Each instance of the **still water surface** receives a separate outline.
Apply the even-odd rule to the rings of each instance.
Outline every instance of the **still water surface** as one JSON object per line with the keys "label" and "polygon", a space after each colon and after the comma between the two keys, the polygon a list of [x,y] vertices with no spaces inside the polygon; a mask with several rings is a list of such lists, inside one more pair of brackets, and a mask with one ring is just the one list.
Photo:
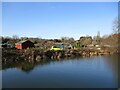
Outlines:
{"label": "still water surface", "polygon": [[117,76],[118,70],[117,68],[118,56],[114,55],[116,56],[97,56],[88,58],[84,58],[70,59],[68,60],[66,59],[58,61],[50,61],[50,60],[42,62],[36,63],[28,63],[24,62],[12,64],[6,65],[8,64],[3,64],[3,68],[2,72],[3,78],[3,88],[116,88],[117,86]]}

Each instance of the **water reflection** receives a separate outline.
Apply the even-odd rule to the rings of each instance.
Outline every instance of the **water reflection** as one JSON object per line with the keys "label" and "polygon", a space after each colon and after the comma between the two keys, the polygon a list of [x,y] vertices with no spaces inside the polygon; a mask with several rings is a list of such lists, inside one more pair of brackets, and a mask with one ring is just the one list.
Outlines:
{"label": "water reflection", "polygon": [[30,72],[37,66],[42,66],[47,65],[51,63],[62,62],[70,60],[79,60],[81,58],[82,60],[82,57],[77,57],[73,59],[71,58],[60,59],[52,60],[42,60],[39,62],[34,62],[22,61],[24,60],[21,61],[9,63],[2,63],[2,70],[5,70],[11,68],[16,68],[17,70],[21,70],[25,72]]}
{"label": "water reflection", "polygon": [[116,88],[118,84],[117,81],[118,83],[118,56],[116,55],[112,56],[101,56],[87,57],[83,57],[71,59],[51,60],[46,60],[39,62],[21,62],[11,63],[7,64],[3,63],[3,86],[5,88],[21,88],[19,87],[28,88]]}

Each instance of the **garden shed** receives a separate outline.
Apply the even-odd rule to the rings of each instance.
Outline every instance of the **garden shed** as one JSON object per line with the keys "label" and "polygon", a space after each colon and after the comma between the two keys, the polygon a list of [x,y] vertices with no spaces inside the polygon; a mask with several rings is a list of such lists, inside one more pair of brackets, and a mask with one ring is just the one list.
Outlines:
{"label": "garden shed", "polygon": [[34,47],[34,43],[28,40],[23,40],[25,41],[21,41],[15,44],[17,49],[23,49],[30,48]]}

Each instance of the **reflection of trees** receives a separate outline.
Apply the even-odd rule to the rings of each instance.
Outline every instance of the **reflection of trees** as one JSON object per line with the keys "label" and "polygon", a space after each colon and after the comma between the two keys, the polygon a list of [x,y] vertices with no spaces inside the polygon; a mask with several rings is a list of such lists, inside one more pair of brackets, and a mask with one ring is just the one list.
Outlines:
{"label": "reflection of trees", "polygon": [[[3,63],[2,64],[2,68],[3,70],[11,68],[15,68],[19,70],[21,70],[25,72],[29,72],[33,70],[36,66],[42,66],[50,64],[52,62],[53,63],[57,62],[61,62],[71,60],[81,60],[79,59],[84,57],[77,57],[75,58],[74,56],[73,58],[69,57],[69,58],[60,59],[52,60],[43,60],[39,62],[33,62],[23,61],[19,62],[21,61],[16,62],[6,63],[7,64]],[[104,63],[105,61],[105,65],[107,65],[108,69],[109,67],[111,71],[112,70],[111,72],[115,72],[114,73],[116,76],[118,72],[117,70],[118,64],[117,66],[118,62],[118,56],[105,56],[104,59],[105,57]],[[89,57],[85,57],[86,58],[91,58]]]}
{"label": "reflection of trees", "polygon": [[[59,62],[57,61],[61,62],[65,60],[74,60],[72,59],[74,58],[64,58],[66,59],[62,59],[50,60],[43,60],[39,62],[33,62],[23,61],[19,62],[21,61],[16,62],[6,63],[2,63],[2,68],[3,70],[11,68],[15,68],[19,70],[21,70],[25,72],[29,72],[33,70],[35,67],[39,65],[42,66],[50,64],[52,62]],[[73,59],[77,59],[79,60],[79,58],[77,57],[75,58]]]}
{"label": "reflection of trees", "polygon": [[118,56],[120,55],[113,55],[111,56],[107,56],[103,58],[105,58],[104,62],[106,62],[106,65],[111,69],[109,70],[114,70],[112,71],[116,73],[117,72],[118,64]]}
{"label": "reflection of trees", "polygon": [[108,70],[112,70],[111,71],[114,76],[114,80],[116,81],[117,84],[119,74],[118,70],[119,66],[118,63],[119,65],[118,60],[119,56],[120,57],[119,55],[111,55],[113,56],[109,56],[103,57],[106,59],[104,61],[106,66],[110,69]]}
{"label": "reflection of trees", "polygon": [[35,66],[40,65],[45,65],[50,63],[50,61],[45,60],[47,61],[35,62],[24,62],[26,61],[22,62],[14,62],[5,64],[5,63],[2,64],[2,68],[3,70],[6,69],[10,68],[14,68],[27,72],[29,72],[34,69]]}

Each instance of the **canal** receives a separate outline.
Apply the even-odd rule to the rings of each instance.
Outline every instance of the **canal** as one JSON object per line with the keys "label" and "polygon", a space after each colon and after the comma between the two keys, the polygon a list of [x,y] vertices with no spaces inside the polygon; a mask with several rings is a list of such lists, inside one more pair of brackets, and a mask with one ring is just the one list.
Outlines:
{"label": "canal", "polygon": [[2,87],[5,88],[117,88],[118,82],[118,56],[116,55],[112,55],[114,56],[102,56],[84,57],[72,59],[56,60],[47,60],[40,62],[34,62],[30,63],[26,62],[21,62],[9,64],[3,64],[2,75]]}

